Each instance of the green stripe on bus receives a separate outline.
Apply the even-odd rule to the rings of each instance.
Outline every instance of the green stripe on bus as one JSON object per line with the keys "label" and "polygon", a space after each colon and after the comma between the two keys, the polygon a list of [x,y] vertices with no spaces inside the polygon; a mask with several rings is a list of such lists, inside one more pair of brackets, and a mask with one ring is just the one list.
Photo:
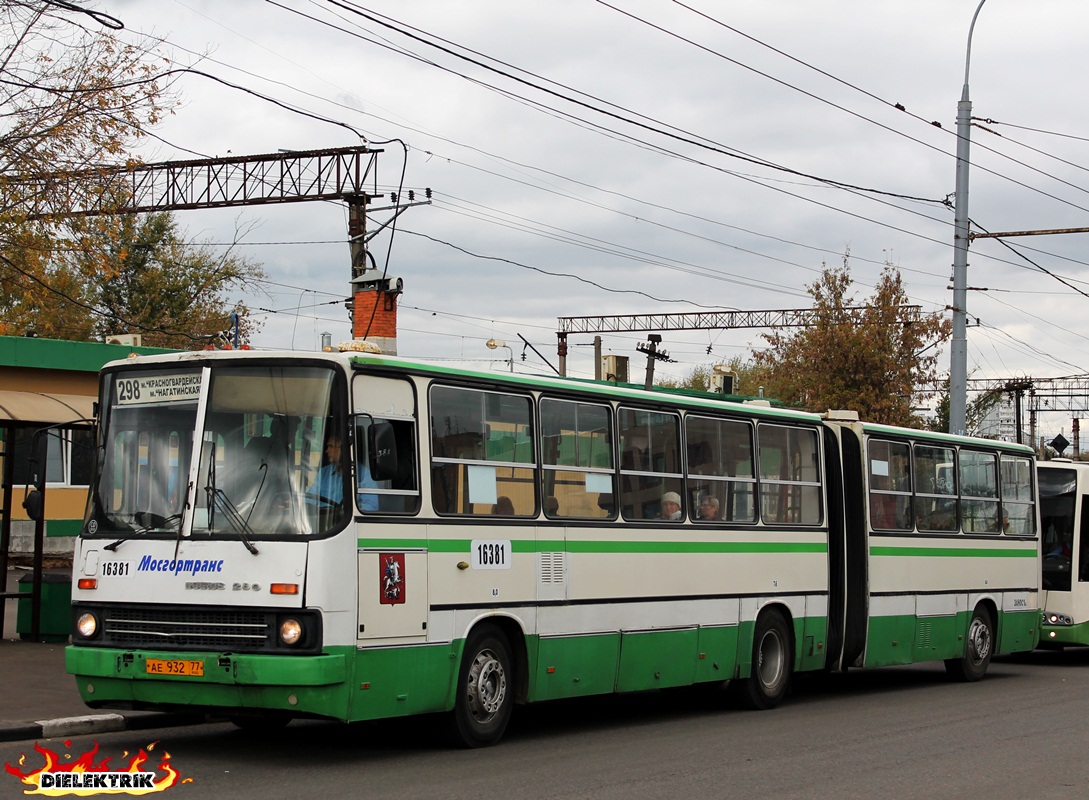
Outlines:
{"label": "green stripe on bus", "polygon": [[874,546],[869,549],[872,556],[952,557],[1019,558],[1034,558],[1038,555],[1035,549],[965,548],[935,547],[908,547]]}
{"label": "green stripe on bus", "polygon": [[827,553],[827,545],[823,542],[754,542],[750,541],[724,542],[662,541],[625,541],[621,542],[603,541],[584,542],[580,541],[570,541],[566,545],[567,552],[582,553],[643,553],[664,552],[689,553]]}
{"label": "green stripe on bus", "polygon": [[[816,553],[823,554],[827,552],[827,545],[823,542],[782,542],[760,541],[718,542],[667,541],[525,541],[514,540],[510,542],[513,552],[529,553],[536,552],[609,553]],[[358,539],[358,546],[370,549],[426,549],[431,552],[468,553],[471,547],[471,540],[443,539],[424,540],[380,539]]]}

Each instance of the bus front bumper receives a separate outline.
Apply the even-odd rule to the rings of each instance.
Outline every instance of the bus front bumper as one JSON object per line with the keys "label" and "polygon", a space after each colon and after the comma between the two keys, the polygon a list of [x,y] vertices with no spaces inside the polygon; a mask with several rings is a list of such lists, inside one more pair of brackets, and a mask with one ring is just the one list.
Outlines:
{"label": "bus front bumper", "polygon": [[342,719],[347,705],[347,659],[345,653],[294,656],[176,651],[129,650],[72,646],[65,650],[67,672],[75,677],[81,697],[91,708],[122,708],[157,710],[198,709],[212,711],[225,711],[241,709],[265,709]]}
{"label": "bus front bumper", "polygon": [[1053,625],[1045,623],[1041,626],[1040,647],[1057,646],[1089,646],[1089,623],[1065,625]]}

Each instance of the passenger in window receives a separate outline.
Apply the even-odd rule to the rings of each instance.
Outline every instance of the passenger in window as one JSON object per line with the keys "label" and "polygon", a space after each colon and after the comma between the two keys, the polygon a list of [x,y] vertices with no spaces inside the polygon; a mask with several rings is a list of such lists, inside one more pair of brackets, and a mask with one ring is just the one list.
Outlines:
{"label": "passenger in window", "polygon": [[553,517],[558,515],[559,505],[559,501],[555,496],[549,495],[545,501],[545,511],[547,517]]}
{"label": "passenger in window", "polygon": [[492,515],[498,515],[513,516],[515,512],[511,499],[507,496],[499,496],[496,503],[492,507]]}
{"label": "passenger in window", "polygon": [[683,518],[680,502],[680,495],[676,492],[667,492],[662,495],[661,506],[661,518],[665,520],[678,521]]}
{"label": "passenger in window", "polygon": [[720,503],[718,499],[712,496],[706,496],[700,501],[699,512],[699,519],[702,521],[716,521],[720,519],[719,508],[720,510]]}

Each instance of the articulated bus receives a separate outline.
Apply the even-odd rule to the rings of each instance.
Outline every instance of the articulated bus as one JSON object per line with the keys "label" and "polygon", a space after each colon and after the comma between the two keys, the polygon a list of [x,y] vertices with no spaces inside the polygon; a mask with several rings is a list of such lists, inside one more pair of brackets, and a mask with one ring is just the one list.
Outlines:
{"label": "articulated bus", "polygon": [[1044,609],[1040,643],[1042,647],[1089,646],[1089,464],[1057,459],[1037,463],[1043,563],[1042,569]]}
{"label": "articulated bus", "polygon": [[107,365],[102,372],[97,467],[73,566],[73,641],[65,657],[84,701],[93,708],[184,709],[227,717],[243,727],[311,716],[352,722],[441,711],[455,739],[468,746],[490,745],[502,736],[515,703],[698,684],[721,684],[749,707],[772,708],[784,698],[794,672],[939,661],[959,680],[981,679],[993,654],[1032,650],[1038,643],[1040,560],[1033,452],[1027,447],[862,423],[849,413],[817,415],[706,395],[698,397],[572,379],[461,371],[395,357],[354,353],[276,354],[235,351],[140,357]]}

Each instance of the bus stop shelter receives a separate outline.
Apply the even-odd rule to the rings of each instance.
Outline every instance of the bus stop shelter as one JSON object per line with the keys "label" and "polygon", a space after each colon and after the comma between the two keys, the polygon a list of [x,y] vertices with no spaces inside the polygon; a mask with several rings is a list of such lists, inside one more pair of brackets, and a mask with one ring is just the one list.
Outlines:
{"label": "bus stop shelter", "polygon": [[[0,493],[0,576],[7,580],[12,539],[13,511],[20,506],[29,487],[16,485],[17,459],[25,454],[17,452],[17,442],[24,441],[38,430],[52,426],[64,426],[68,428],[90,427],[95,397],[82,395],[0,389],[0,460],[3,466],[3,481]],[[0,599],[29,602],[29,624],[25,632],[27,638],[37,641],[42,639],[42,608],[44,577],[46,518],[40,518],[34,522],[33,547],[31,553],[30,592],[0,591]],[[44,465],[37,465],[37,469],[46,469]]]}
{"label": "bus stop shelter", "polygon": [[[98,373],[106,363],[139,355],[153,355],[175,351],[141,345],[140,336],[130,334],[111,337],[105,342],[55,340],[29,336],[0,336],[0,464],[4,470],[0,498],[0,604],[18,598],[21,619],[27,600],[31,606],[25,638],[40,640],[42,615],[43,579],[57,576],[44,565],[47,558],[71,559],[73,542],[82,524],[94,464],[93,413],[98,391]],[[44,506],[43,521],[31,522],[22,506],[34,469],[41,470]],[[30,559],[33,564],[29,588],[24,574],[18,587],[31,592],[8,591],[9,568],[13,558]],[[35,430],[49,429],[46,465],[30,465],[30,446]],[[67,635],[69,622],[65,608],[62,634]]]}

